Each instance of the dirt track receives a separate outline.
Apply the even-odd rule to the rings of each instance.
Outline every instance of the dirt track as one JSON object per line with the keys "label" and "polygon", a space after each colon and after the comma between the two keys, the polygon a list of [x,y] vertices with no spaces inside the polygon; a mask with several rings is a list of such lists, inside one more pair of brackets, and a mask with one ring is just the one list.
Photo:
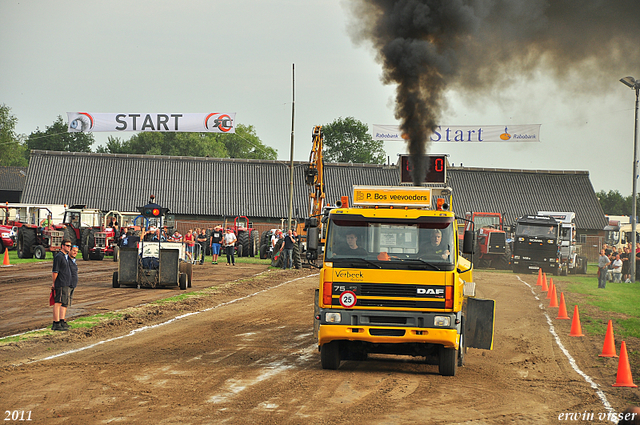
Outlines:
{"label": "dirt track", "polygon": [[[205,265],[194,270],[193,290],[216,284],[215,296],[168,305],[153,305],[127,310],[127,319],[86,330],[57,333],[34,341],[0,346],[0,401],[2,412],[15,410],[31,412],[32,423],[60,424],[145,423],[171,424],[232,423],[330,423],[533,424],[558,423],[559,413],[595,413],[595,419],[583,423],[599,423],[597,414],[607,412],[595,390],[576,373],[554,340],[539,304],[547,305],[544,299],[536,300],[530,289],[514,274],[476,273],[480,296],[497,299],[496,340],[494,351],[469,350],[465,364],[456,377],[439,377],[436,366],[424,365],[418,359],[376,355],[364,362],[343,362],[338,371],[322,371],[312,334],[313,293],[318,277],[303,278],[313,271],[267,271],[252,279],[222,284],[235,279],[231,271],[248,277],[260,272],[260,266],[229,267]],[[640,401],[640,390],[614,387],[617,359],[597,359],[603,343],[600,338],[568,338],[570,322],[553,320],[556,331],[581,370],[594,379],[616,413]],[[91,302],[81,292],[95,285],[92,307],[123,309],[129,299],[132,305],[181,292],[177,290],[110,289],[110,270],[106,263],[91,263],[91,267],[80,264],[82,276],[78,294],[78,304]],[[51,275],[34,274],[33,279],[16,281],[9,292],[0,284],[1,309],[11,304],[5,298],[46,298]],[[42,325],[50,323],[48,307],[37,306]],[[27,317],[34,306],[25,301],[20,310]],[[535,286],[535,276],[521,276],[523,280]]]}

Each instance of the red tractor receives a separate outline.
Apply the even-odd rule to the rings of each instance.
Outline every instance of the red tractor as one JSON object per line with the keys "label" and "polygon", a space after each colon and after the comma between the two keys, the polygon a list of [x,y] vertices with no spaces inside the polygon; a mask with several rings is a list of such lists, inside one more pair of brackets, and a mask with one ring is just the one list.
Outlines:
{"label": "red tractor", "polygon": [[60,250],[64,234],[64,225],[54,225],[52,221],[52,213],[48,208],[42,207],[35,207],[29,221],[27,222],[14,222],[17,229],[17,252],[19,258],[30,258],[45,259],[47,251],[55,253]]}
{"label": "red tractor", "polygon": [[[473,221],[476,235],[476,242],[473,257],[474,267],[483,268],[509,269],[511,252],[507,240],[507,235],[503,226],[503,217],[501,213],[483,212],[466,212],[466,220]],[[471,223],[466,221],[465,230],[472,230]]]}
{"label": "red tractor", "polygon": [[4,250],[15,247],[16,243],[18,229],[14,221],[10,217],[9,211],[9,207],[4,205],[0,205],[0,254],[4,254]]}
{"label": "red tractor", "polygon": [[246,256],[254,257],[259,254],[259,249],[260,235],[258,230],[251,227],[251,224],[246,216],[242,216],[234,218],[234,224],[232,228],[237,238],[237,253],[238,257],[248,257]]}
{"label": "red tractor", "polygon": [[[73,205],[65,211],[63,221],[65,226],[64,237],[79,247],[83,260],[103,260],[107,246],[107,232],[103,232],[102,224],[104,215],[102,211],[97,209],[86,209],[86,205]],[[110,236],[113,237],[113,229]]]}

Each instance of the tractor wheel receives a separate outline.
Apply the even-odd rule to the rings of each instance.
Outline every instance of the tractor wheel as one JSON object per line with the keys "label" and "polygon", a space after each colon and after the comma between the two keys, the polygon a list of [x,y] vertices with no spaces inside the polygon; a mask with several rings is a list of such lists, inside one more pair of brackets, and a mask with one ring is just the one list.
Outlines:
{"label": "tractor wheel", "polygon": [[496,260],[496,268],[502,270],[508,270],[512,267],[510,267],[511,255],[511,250],[509,246],[507,244],[504,254]]}
{"label": "tractor wheel", "polygon": [[86,228],[82,231],[81,245],[80,246],[82,254],[83,260],[87,261],[90,259],[89,254],[89,249],[92,245],[89,245],[89,239],[90,233],[91,235],[90,229]]}
{"label": "tractor wheel", "polygon": [[113,274],[112,281],[112,287],[115,288],[119,288],[120,286],[120,284],[118,278],[118,273],[116,270]]}
{"label": "tractor wheel", "polygon": [[113,253],[113,261],[116,262],[117,262],[119,253],[119,248],[118,246],[114,246]]}
{"label": "tractor wheel", "polygon": [[36,238],[36,229],[27,228],[23,226],[19,228],[18,235],[18,242],[17,249],[19,258],[32,258],[33,254],[30,248],[35,244]]}
{"label": "tractor wheel", "polygon": [[272,267],[277,267],[281,268],[282,266],[282,253],[280,249],[285,241],[283,239],[279,239],[274,247],[272,259],[271,264]]}
{"label": "tractor wheel", "polygon": [[181,262],[179,266],[179,272],[182,273],[186,274],[187,278],[187,287],[190,288],[192,287],[192,278],[193,264],[186,262]]}
{"label": "tractor wheel", "polygon": [[244,253],[244,247],[243,245],[239,243],[237,247],[237,257],[242,257]]}
{"label": "tractor wheel", "polygon": [[442,345],[439,350],[439,373],[444,376],[455,376],[457,371],[459,356],[458,350],[451,348],[446,348]]}
{"label": "tractor wheel", "polygon": [[45,247],[41,245],[37,245],[34,250],[34,257],[37,259],[42,260],[46,258],[46,251]]}
{"label": "tractor wheel", "polygon": [[4,245],[0,239],[0,254],[4,254],[4,252],[7,248]]}
{"label": "tractor wheel", "polygon": [[179,286],[181,290],[186,290],[187,288],[187,275],[184,273],[180,273],[179,278]]}
{"label": "tractor wheel", "polygon": [[271,236],[270,231],[268,230],[261,233],[260,242],[261,245],[265,244],[268,245],[270,244]]}
{"label": "tractor wheel", "polygon": [[302,262],[300,252],[300,243],[298,240],[298,242],[294,244],[293,250],[292,252],[293,260],[292,258],[293,265],[295,269],[300,269],[302,265]]}
{"label": "tractor wheel", "polygon": [[261,244],[260,249],[260,259],[267,259],[268,255],[268,246],[265,244]]}
{"label": "tractor wheel", "polygon": [[259,237],[259,233],[257,230],[253,229],[250,234],[249,239],[249,251],[248,253],[250,257],[254,257],[259,254],[259,247],[260,243]]}
{"label": "tractor wheel", "polygon": [[321,364],[323,369],[327,369],[334,370],[338,369],[341,360],[339,346],[339,341],[332,341],[321,346]]}
{"label": "tractor wheel", "polygon": [[244,256],[249,256],[250,252],[249,234],[249,230],[245,231],[239,232],[238,237],[238,248],[242,245],[242,253],[238,250],[238,255],[239,257]]}
{"label": "tractor wheel", "polygon": [[580,267],[578,271],[578,273],[585,274],[587,274],[587,257],[585,256],[582,256],[578,257],[580,265]]}
{"label": "tractor wheel", "polygon": [[77,245],[77,239],[76,234],[73,228],[69,226],[67,226],[64,230],[64,239],[68,240],[70,241],[72,245]]}

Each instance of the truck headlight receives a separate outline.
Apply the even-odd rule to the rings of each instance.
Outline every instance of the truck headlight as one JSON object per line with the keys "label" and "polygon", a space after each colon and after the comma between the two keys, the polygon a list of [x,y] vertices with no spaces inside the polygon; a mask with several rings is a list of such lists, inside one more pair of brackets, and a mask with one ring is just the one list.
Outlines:
{"label": "truck headlight", "polygon": [[450,317],[446,316],[435,316],[434,321],[434,325],[437,326],[441,326],[446,327],[450,326]]}
{"label": "truck headlight", "polygon": [[332,323],[337,323],[341,322],[341,313],[329,312],[327,313],[325,313],[325,322]]}
{"label": "truck headlight", "polygon": [[519,255],[515,255],[514,258],[514,259],[519,260],[520,258],[520,256]]}

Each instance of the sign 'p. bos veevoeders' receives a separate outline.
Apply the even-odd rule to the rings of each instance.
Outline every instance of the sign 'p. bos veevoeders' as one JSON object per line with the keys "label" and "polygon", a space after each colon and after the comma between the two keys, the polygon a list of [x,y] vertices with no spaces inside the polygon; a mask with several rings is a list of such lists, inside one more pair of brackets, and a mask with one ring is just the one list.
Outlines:
{"label": "sign 'p. bos veevoeders'", "polygon": [[152,132],[202,132],[225,133],[235,133],[235,113],[99,113],[77,112],[67,112],[68,118],[68,132],[114,132],[129,131]]}

